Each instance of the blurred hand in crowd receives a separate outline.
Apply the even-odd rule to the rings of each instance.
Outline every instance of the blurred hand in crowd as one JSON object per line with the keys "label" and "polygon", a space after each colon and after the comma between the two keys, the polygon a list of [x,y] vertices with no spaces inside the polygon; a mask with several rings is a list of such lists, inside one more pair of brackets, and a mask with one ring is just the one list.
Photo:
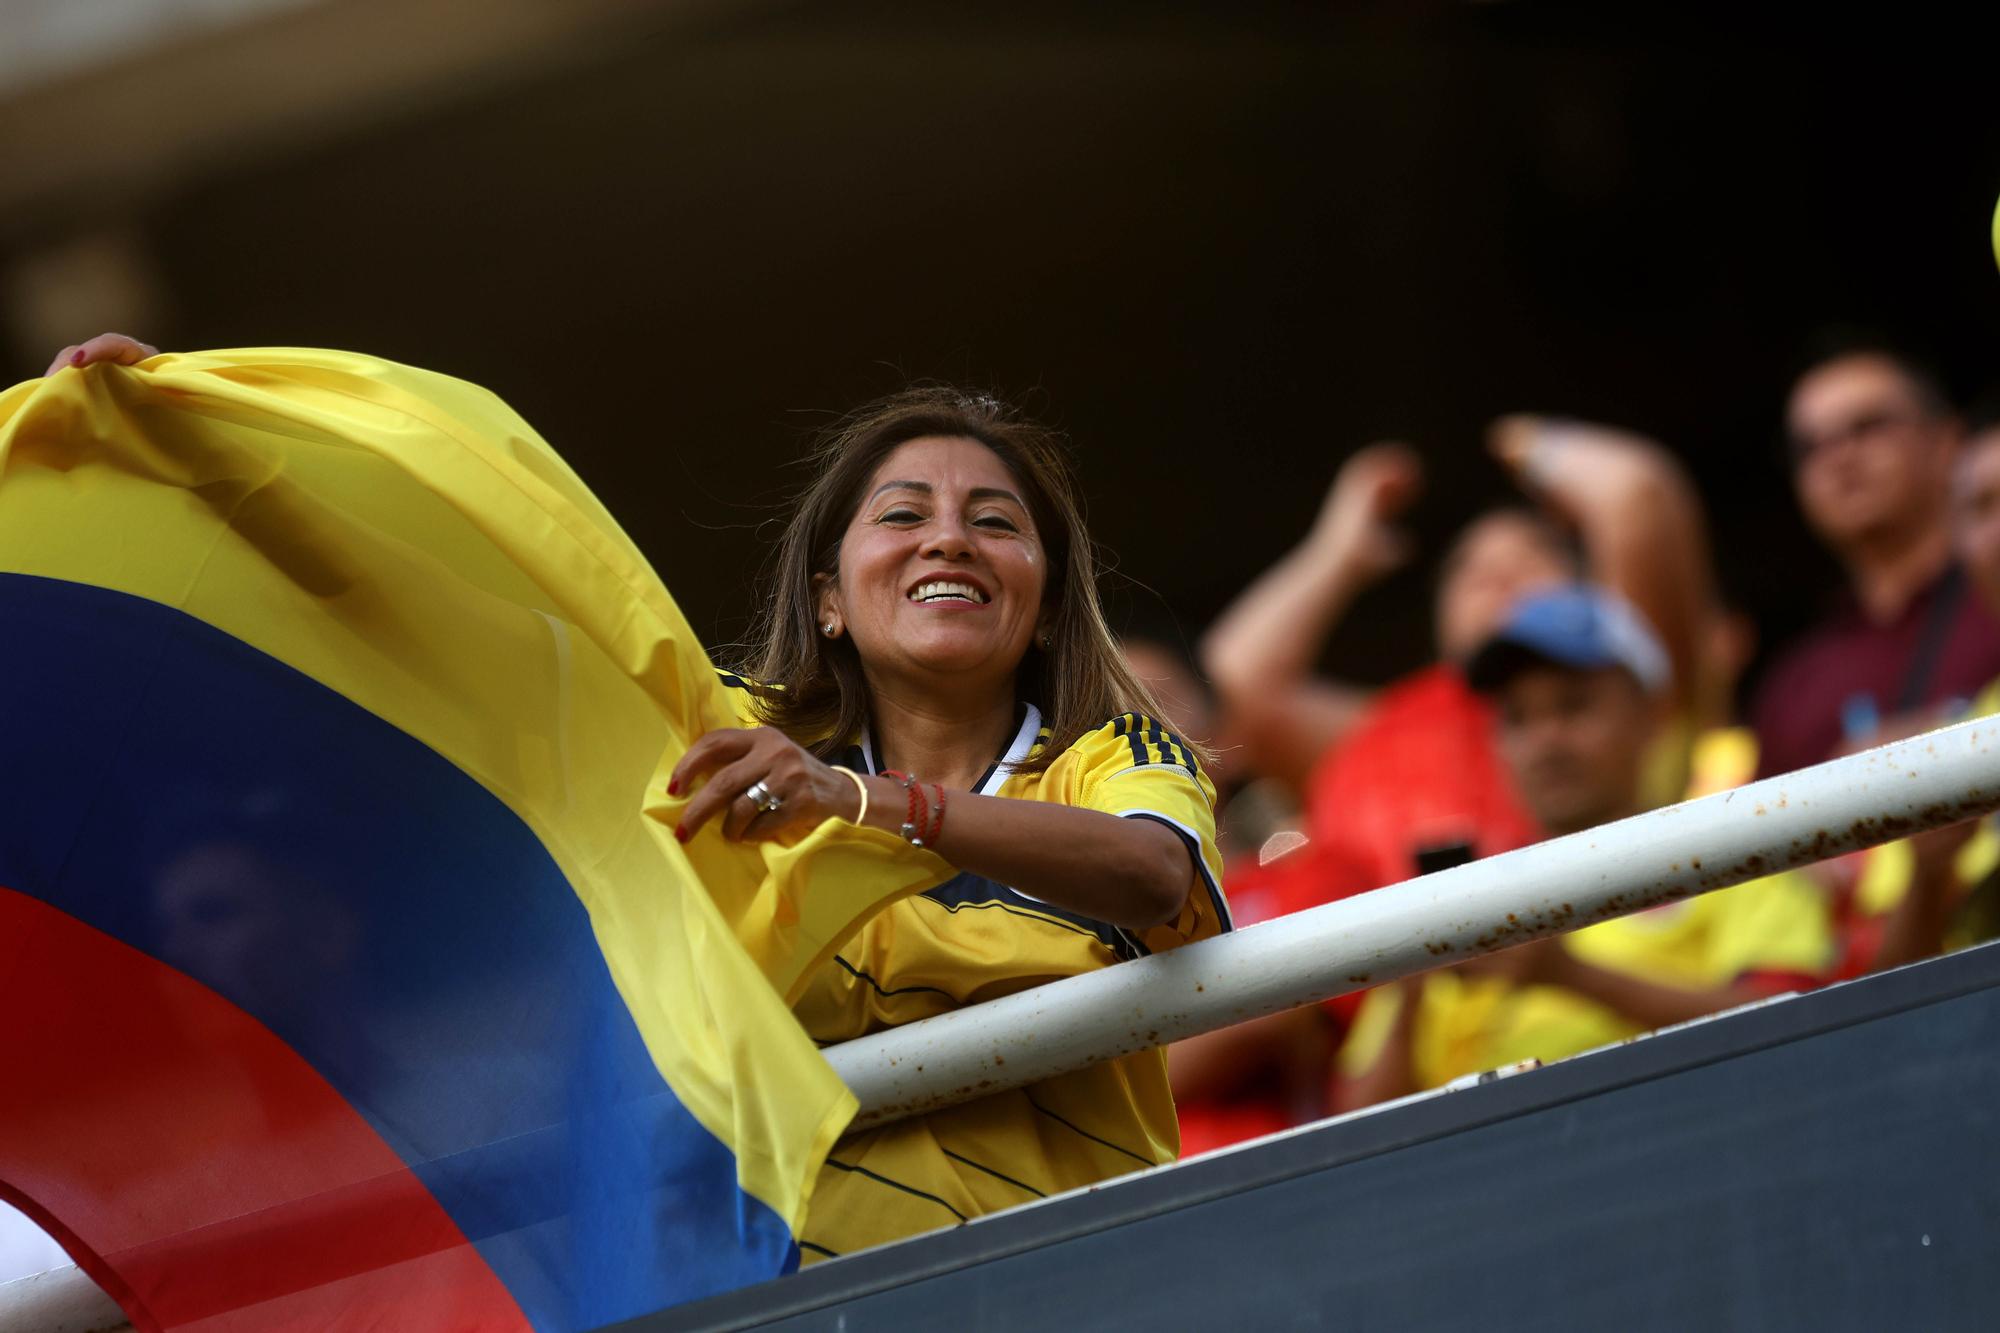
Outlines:
{"label": "blurred hand in crowd", "polygon": [[1413,450],[1399,443],[1377,443],[1359,450],[1342,466],[1325,498],[1311,534],[1310,544],[1324,559],[1346,571],[1356,586],[1373,583],[1400,568],[1410,558],[1413,543],[1394,523],[1421,493],[1423,479],[1421,462]]}
{"label": "blurred hand in crowd", "polygon": [[1364,447],[1342,465],[1306,538],[1240,595],[1203,637],[1200,659],[1215,688],[1221,725],[1243,745],[1245,767],[1299,791],[1318,756],[1346,733],[1372,697],[1367,689],[1321,678],[1314,668],[1323,645],[1356,597],[1409,559],[1413,545],[1394,523],[1422,490],[1422,470],[1416,454],[1404,445],[1384,443]]}
{"label": "blurred hand in crowd", "polygon": [[159,354],[158,348],[120,333],[103,333],[78,344],[66,346],[55,357],[44,374],[49,377],[66,368],[78,368],[97,363],[131,365]]}
{"label": "blurred hand in crowd", "polygon": [[1497,417],[1488,428],[1488,447],[1495,458],[1511,473],[1523,490],[1573,522],[1582,521],[1593,502],[1646,485],[1655,457],[1664,447],[1637,434],[1616,427],[1551,416],[1519,413]]}
{"label": "blurred hand in crowd", "polygon": [[1678,705],[1703,711],[1712,666],[1704,660],[1703,644],[1719,612],[1702,506],[1691,483],[1670,449],[1644,436],[1612,426],[1534,414],[1512,414],[1497,418],[1488,429],[1488,447],[1528,495],[1577,533],[1584,546],[1589,579],[1617,591],[1639,609],[1667,649],[1674,669],[1673,692]]}

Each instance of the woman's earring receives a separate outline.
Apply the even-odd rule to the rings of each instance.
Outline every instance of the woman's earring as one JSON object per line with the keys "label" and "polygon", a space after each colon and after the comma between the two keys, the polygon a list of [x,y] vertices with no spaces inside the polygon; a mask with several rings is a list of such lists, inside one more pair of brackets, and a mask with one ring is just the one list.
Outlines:
{"label": "woman's earring", "polygon": [[823,634],[830,639],[836,636],[836,626],[834,622],[829,621],[823,627]]}
{"label": "woman's earring", "polygon": [[1045,652],[1049,650],[1052,646],[1052,635],[1045,632],[1040,638],[1039,643],[1040,648]]}

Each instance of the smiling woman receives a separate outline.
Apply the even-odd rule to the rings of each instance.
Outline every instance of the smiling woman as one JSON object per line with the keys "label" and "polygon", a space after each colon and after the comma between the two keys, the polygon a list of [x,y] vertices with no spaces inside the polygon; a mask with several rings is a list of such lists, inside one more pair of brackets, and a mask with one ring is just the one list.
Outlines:
{"label": "smiling woman", "polygon": [[[1226,930],[1209,786],[1195,748],[1163,727],[1146,692],[1125,667],[1100,613],[1094,552],[1059,440],[993,398],[924,387],[858,410],[826,435],[776,556],[769,613],[739,677],[743,729],[713,732],[690,749],[675,785],[707,779],[682,816],[686,836],[718,819],[727,838],[794,838],[832,817],[867,823],[927,844],[959,873],[943,884],[889,906],[846,943],[793,1007],[816,1041],[833,1043]],[[809,1259],[845,1253],[1173,1159],[1179,1138],[1161,1052],[1154,1051],[844,1140],[820,1176],[802,1242]]]}

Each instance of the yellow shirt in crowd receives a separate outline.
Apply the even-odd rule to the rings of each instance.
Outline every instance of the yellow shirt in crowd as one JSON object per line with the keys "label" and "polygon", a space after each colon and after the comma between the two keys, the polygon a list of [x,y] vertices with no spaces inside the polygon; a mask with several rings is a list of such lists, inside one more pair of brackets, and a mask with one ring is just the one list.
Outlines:
{"label": "yellow shirt in crowd", "polygon": [[[1855,891],[1854,910],[1862,918],[1881,918],[1893,911],[1905,898],[1915,870],[1914,851],[1907,840],[1879,846],[1866,854]],[[1956,891],[1961,894],[1979,884],[2000,867],[2000,835],[1993,819],[1986,819],[1961,850],[1955,862]],[[2000,715],[2000,681],[1995,681],[1982,690],[1958,721]],[[1955,921],[1946,929],[1946,949],[1962,948],[1986,938],[1983,932],[1966,933],[1967,922]]]}
{"label": "yellow shirt in crowd", "polygon": [[[1835,961],[1835,941],[1824,896],[1804,874],[1788,872],[1595,925],[1563,938],[1562,945],[1580,961],[1647,981],[1692,990],[1719,988],[1758,971],[1820,975]],[[1340,1074],[1353,1078],[1374,1067],[1394,1026],[1404,995],[1414,994],[1420,1007],[1412,1030],[1412,1068],[1420,1089],[1534,1058],[1546,1063],[1638,1035],[1644,1029],[1622,1014],[1566,988],[1544,985],[1520,987],[1498,977],[1471,976],[1449,969],[1431,973],[1403,988],[1381,987],[1367,995],[1339,1055]],[[1743,764],[1747,734],[1732,730],[1702,736],[1690,763],[1696,795],[1729,787],[1733,776],[1754,770],[1754,747]]]}
{"label": "yellow shirt in crowd", "polygon": [[[1648,981],[1693,990],[1726,986],[1755,971],[1818,974],[1832,962],[1834,943],[1822,894],[1802,874],[1786,873],[1595,925],[1564,938],[1563,947],[1583,962]],[[1487,1071],[1532,1058],[1546,1063],[1635,1036],[1645,1029],[1614,1010],[1563,987],[1544,985],[1517,987],[1504,980],[1446,970],[1426,975],[1401,993],[1416,993],[1420,1007],[1412,1033],[1414,1071],[1419,1088],[1435,1087],[1466,1074]],[[1403,1001],[1397,989],[1384,987],[1368,994],[1340,1054],[1341,1073],[1352,1078],[1374,1066]]]}

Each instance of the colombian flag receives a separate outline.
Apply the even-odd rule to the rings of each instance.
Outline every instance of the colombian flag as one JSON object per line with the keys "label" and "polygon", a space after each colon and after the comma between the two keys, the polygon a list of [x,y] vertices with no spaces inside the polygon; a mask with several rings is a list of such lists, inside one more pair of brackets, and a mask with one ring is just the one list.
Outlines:
{"label": "colombian flag", "polygon": [[674,841],[664,778],[694,736],[733,717],[705,654],[647,563],[574,473],[500,400],[460,381],[352,354],[272,349],[161,356],[139,367],[71,369],[0,394],[0,1192],[42,1222],[145,1329],[584,1329],[789,1271],[811,1181],[854,1106],[785,1005],[854,925],[895,897],[945,878],[943,863],[889,835],[830,824],[790,849]]}

